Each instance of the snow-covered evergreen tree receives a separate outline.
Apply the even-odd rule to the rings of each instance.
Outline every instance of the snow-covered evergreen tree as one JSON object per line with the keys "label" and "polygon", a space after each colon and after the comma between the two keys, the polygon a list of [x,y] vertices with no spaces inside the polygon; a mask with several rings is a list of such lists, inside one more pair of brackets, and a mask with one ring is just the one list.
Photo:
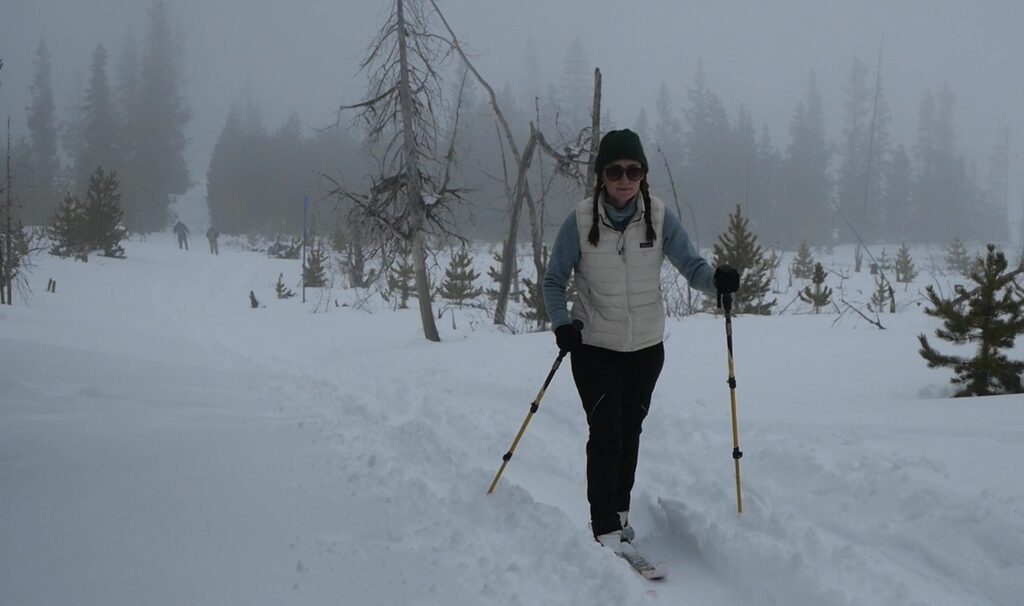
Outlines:
{"label": "snow-covered evergreen tree", "polygon": [[948,246],[945,258],[946,266],[948,270],[955,272],[965,277],[969,277],[972,269],[973,260],[968,253],[962,240],[955,238]]}
{"label": "snow-covered evergreen tree", "polygon": [[524,307],[521,313],[522,317],[527,320],[535,323],[539,327],[543,327],[548,320],[546,309],[543,299],[543,285],[536,282],[528,278],[524,278],[522,296]]}
{"label": "snow-covered evergreen tree", "polygon": [[888,280],[881,275],[875,276],[875,289],[872,295],[871,302],[867,305],[870,310],[880,313],[884,313],[887,305],[891,314],[895,312],[894,292]]}
{"label": "snow-covered evergreen tree", "polygon": [[883,272],[888,272],[894,270],[894,263],[892,259],[887,255],[886,249],[883,248],[881,254],[876,258],[876,262],[879,269]]}
{"label": "snow-covered evergreen tree", "polygon": [[821,308],[828,305],[831,301],[832,289],[824,284],[827,276],[821,262],[815,264],[812,279],[812,284],[804,288],[799,294],[800,299],[807,303],[813,305],[814,313],[819,314]]}
{"label": "snow-covered evergreen tree", "polygon": [[411,253],[407,245],[399,249],[399,255],[388,267],[385,271],[387,287],[383,294],[387,301],[397,296],[397,308],[402,309],[408,308],[408,300],[413,294],[415,290],[415,269],[411,259]]}
{"label": "snow-covered evergreen tree", "polygon": [[903,283],[910,283],[917,275],[917,271],[914,264],[907,245],[904,243],[899,250],[895,265],[896,277],[897,281]]}
{"label": "snow-covered evergreen tree", "polygon": [[961,386],[955,396],[992,395],[1022,392],[1021,375],[1024,370],[1024,362],[1011,360],[1004,352],[1013,348],[1016,337],[1024,333],[1024,301],[1015,291],[1013,276],[1007,272],[1007,262],[1003,253],[996,251],[994,244],[989,244],[986,258],[976,265],[970,277],[978,286],[971,296],[967,297],[967,309],[963,310],[955,300],[941,298],[930,285],[926,288],[932,307],[925,309],[926,314],[943,319],[943,327],[936,330],[936,337],[955,344],[976,344],[975,356],[970,358],[944,354],[932,348],[924,334],[919,335],[920,348],[919,352],[931,368],[950,367],[956,372],[950,383]]}
{"label": "snow-covered evergreen tree", "polygon": [[713,249],[715,267],[727,263],[741,272],[741,281],[739,289],[734,296],[734,313],[750,313],[766,315],[771,313],[771,308],[777,300],[766,301],[770,288],[771,274],[777,261],[773,256],[766,255],[763,249],[757,242],[757,238],[748,228],[748,219],[743,216],[741,208],[738,204],[735,213],[729,214],[729,226],[726,232],[720,235]]}
{"label": "snow-covered evergreen tree", "polygon": [[276,293],[278,299],[286,299],[295,296],[295,294],[292,290],[288,289],[283,281],[283,273],[280,272],[278,281],[275,285],[275,289]]}
{"label": "snow-covered evergreen tree", "polygon": [[480,275],[472,268],[473,258],[464,247],[453,255],[448,266],[445,271],[445,276],[439,292],[441,298],[460,306],[482,295],[483,289],[474,286],[475,281]]}
{"label": "snow-covered evergreen tree", "polygon": [[119,183],[115,172],[105,173],[102,167],[97,167],[90,178],[86,196],[85,209],[85,243],[88,250],[100,250],[105,257],[124,258],[125,252],[121,244],[128,234],[122,223],[122,213],[120,201]]}
{"label": "snow-covered evergreen tree", "polygon": [[806,241],[803,241],[795,258],[791,266],[792,277],[800,279],[809,279],[813,277],[815,266],[815,262],[811,250]]}
{"label": "snow-covered evergreen tree", "polygon": [[318,240],[314,237],[315,244],[313,248],[307,255],[306,262],[303,269],[304,281],[305,286],[310,287],[322,287],[326,285],[326,268],[327,254]]}
{"label": "snow-covered evergreen tree", "polygon": [[[500,285],[500,281],[501,267],[503,262],[502,248],[491,254],[495,264],[488,268],[487,275],[496,285]],[[514,263],[511,281],[513,286],[510,290],[509,299],[514,301],[518,301],[520,293],[518,287],[520,270]],[[490,300],[496,301],[499,295],[499,288],[487,288],[484,292]]]}
{"label": "snow-covered evergreen tree", "polygon": [[56,209],[53,224],[48,228],[48,233],[51,243],[50,254],[61,257],[80,257],[84,254],[85,246],[84,239],[85,233],[85,214],[84,207],[73,193],[68,191]]}

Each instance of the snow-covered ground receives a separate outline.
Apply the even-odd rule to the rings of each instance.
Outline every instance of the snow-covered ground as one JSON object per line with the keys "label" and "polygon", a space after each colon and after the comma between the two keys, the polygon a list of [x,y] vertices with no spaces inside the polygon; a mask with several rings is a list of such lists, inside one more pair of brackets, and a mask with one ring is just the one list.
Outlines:
{"label": "snow-covered ground", "polygon": [[[643,435],[632,517],[642,550],[672,567],[666,582],[646,582],[590,538],[584,480],[585,419],[566,365],[558,372],[494,495],[484,493],[556,354],[550,333],[508,335],[490,327],[484,315],[460,311],[457,331],[443,318],[441,344],[423,341],[417,312],[333,305],[356,300],[352,291],[308,292],[308,303],[272,297],[279,272],[294,282],[299,264],[223,247],[221,256],[210,256],[201,237],[190,253],[177,250],[167,236],[126,243],[127,260],[90,259],[87,264],[40,255],[30,279],[35,294],[0,313],[0,605],[212,604],[481,605],[551,604],[1012,605],[1024,600],[1024,396],[950,400],[947,371],[927,369],[917,352],[916,334],[932,334],[937,322],[906,301],[881,331],[852,314],[743,317],[734,320],[744,513],[737,517],[723,320],[705,314],[669,321],[666,363]],[[249,309],[250,289],[265,307]],[[57,280],[57,294],[44,292],[49,277]]]}

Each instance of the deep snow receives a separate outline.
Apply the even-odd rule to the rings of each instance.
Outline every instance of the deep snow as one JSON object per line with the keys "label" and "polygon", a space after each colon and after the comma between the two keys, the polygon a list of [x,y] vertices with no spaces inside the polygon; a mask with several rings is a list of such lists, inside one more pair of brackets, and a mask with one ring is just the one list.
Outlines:
{"label": "deep snow", "polygon": [[[642,580],[588,536],[584,475],[585,420],[566,364],[558,372],[494,495],[484,494],[557,353],[549,333],[510,335],[491,327],[485,314],[466,310],[441,320],[442,344],[424,342],[416,310],[395,311],[350,290],[307,291],[308,303],[272,298],[277,275],[296,281],[299,265],[222,245],[220,257],[207,254],[201,237],[190,253],[177,250],[167,236],[126,243],[128,260],[91,259],[87,264],[40,255],[29,279],[35,292],[0,314],[0,604],[776,604],[787,605],[1019,604],[1024,593],[1024,491],[1018,466],[1024,452],[1024,396],[950,400],[947,371],[926,369],[914,337],[939,325],[912,301],[932,277],[927,272],[903,294],[900,314],[883,316],[884,332],[849,314],[811,315],[794,306],[783,316],[734,319],[744,510],[737,517],[723,320],[705,313],[668,322],[666,363],[643,435],[632,517],[643,551],[671,563],[671,577],[660,584]],[[848,298],[871,296],[869,278],[856,274],[844,285]],[[253,289],[264,307],[249,310],[248,291]],[[47,278],[57,279],[57,294],[45,293]]]}

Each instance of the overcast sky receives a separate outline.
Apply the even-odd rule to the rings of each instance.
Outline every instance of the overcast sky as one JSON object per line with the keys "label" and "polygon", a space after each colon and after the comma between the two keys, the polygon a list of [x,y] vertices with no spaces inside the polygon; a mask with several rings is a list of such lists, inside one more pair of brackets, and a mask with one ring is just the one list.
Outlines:
{"label": "overcast sky", "polygon": [[[833,2],[821,0],[443,0],[440,4],[461,37],[479,54],[478,66],[494,84],[525,82],[525,39],[532,36],[543,64],[543,83],[559,75],[568,45],[578,35],[591,63],[603,70],[606,106],[620,126],[632,125],[641,106],[653,111],[655,94],[664,80],[680,105],[699,58],[703,62],[709,85],[722,98],[731,113],[744,101],[758,124],[768,123],[779,146],[786,142],[786,125],[813,69],[817,72],[830,132],[836,138],[841,128],[842,89],[855,54],[873,68],[884,36],[883,80],[894,117],[893,137],[912,146],[921,93],[949,81],[958,95],[956,118],[961,141],[979,162],[985,162],[998,130],[1005,125],[1013,129],[1016,167],[1024,167],[1020,152],[1024,131],[1024,0],[868,0]],[[337,104],[358,101],[365,91],[366,77],[356,73],[358,60],[383,18],[384,0],[175,0],[167,4],[185,39],[186,96],[193,113],[189,157],[193,180],[203,182],[209,156],[231,101],[248,82],[269,126],[277,126],[294,109],[310,127],[328,123]],[[93,47],[102,40],[115,58],[128,31],[143,37],[147,0],[0,0],[0,56],[4,61],[0,109],[11,113],[16,134],[23,134],[33,54],[41,37],[46,37],[52,56],[55,90],[62,120],[69,105],[77,102]]]}

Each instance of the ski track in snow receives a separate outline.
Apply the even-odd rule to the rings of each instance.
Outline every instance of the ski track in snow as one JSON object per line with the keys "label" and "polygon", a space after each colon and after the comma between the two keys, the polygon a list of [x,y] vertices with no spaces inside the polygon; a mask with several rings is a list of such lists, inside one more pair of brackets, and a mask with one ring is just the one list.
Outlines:
{"label": "ski track in snow", "polygon": [[[736,320],[744,511],[737,517],[721,320],[702,316],[670,323],[666,365],[644,432],[632,514],[641,547],[651,559],[670,562],[670,578],[658,584],[644,581],[590,539],[584,481],[585,422],[566,362],[559,371],[493,496],[483,495],[556,354],[550,334],[510,336],[486,330],[466,334],[442,325],[443,344],[423,342],[415,310],[373,314],[334,305],[313,315],[294,302],[270,300],[279,270],[294,273],[294,264],[231,251],[212,259],[199,250],[176,258],[150,244],[135,246],[151,269],[132,304],[153,310],[165,327],[222,367],[253,377],[270,389],[267,398],[310,445],[312,468],[295,472],[342,502],[336,525],[292,540],[294,591],[311,603],[341,591],[352,604],[712,604],[819,605],[1016,604],[1024,592],[1024,510],[1019,483],[1006,486],[1006,461],[987,482],[962,483],[980,468],[980,454],[967,452],[968,463],[958,464],[956,446],[1021,454],[1020,398],[1004,398],[982,413],[993,424],[942,422],[926,418],[933,408],[966,420],[971,415],[945,401],[880,398],[875,390],[899,390],[923,376],[921,361],[907,357],[876,386],[838,371],[800,383],[808,369],[771,356],[795,319],[813,323],[817,318],[779,318],[777,323]],[[824,338],[883,339],[882,348],[913,338],[918,325],[899,331],[833,329]],[[85,385],[78,397],[115,395],[117,386]],[[4,393],[31,396],[33,387],[6,377]],[[246,294],[255,289],[265,309],[247,310]],[[841,396],[822,404],[831,384]],[[308,308],[323,296],[314,290]],[[835,406],[834,417],[819,408]]]}

